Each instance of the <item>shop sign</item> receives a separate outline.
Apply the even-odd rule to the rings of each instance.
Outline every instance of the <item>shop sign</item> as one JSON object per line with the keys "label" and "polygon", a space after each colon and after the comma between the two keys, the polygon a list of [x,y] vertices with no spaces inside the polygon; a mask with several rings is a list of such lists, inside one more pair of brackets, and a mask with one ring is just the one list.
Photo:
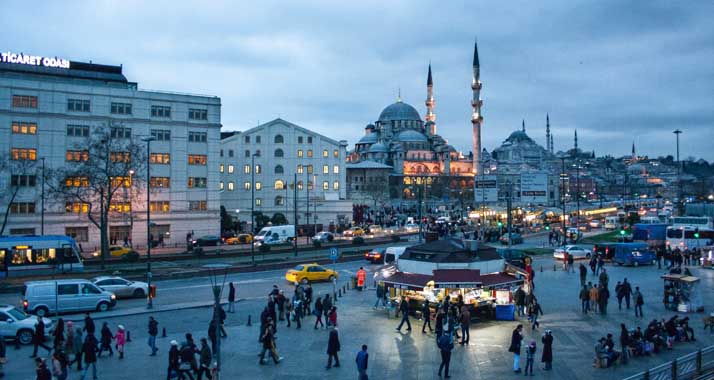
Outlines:
{"label": "shop sign", "polygon": [[493,203],[498,201],[497,175],[481,175],[475,177],[474,182],[475,189],[474,187],[475,200],[478,204],[483,203]]}
{"label": "shop sign", "polygon": [[548,178],[547,173],[521,173],[521,182],[520,186],[521,198],[521,202],[536,203],[546,203],[548,200],[547,196],[548,186]]}
{"label": "shop sign", "polygon": [[0,52],[0,62],[26,65],[68,69],[70,68],[70,61],[66,59],[62,59],[54,57],[47,57],[31,55],[26,55],[21,53],[17,54],[12,52]]}

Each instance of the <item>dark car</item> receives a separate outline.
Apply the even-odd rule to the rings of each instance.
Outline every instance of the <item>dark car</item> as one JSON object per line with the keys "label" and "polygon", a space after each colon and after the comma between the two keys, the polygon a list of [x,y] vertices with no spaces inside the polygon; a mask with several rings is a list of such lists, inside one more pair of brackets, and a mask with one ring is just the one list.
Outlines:
{"label": "dark car", "polygon": [[371,250],[365,254],[365,258],[366,260],[371,262],[372,263],[377,263],[384,262],[384,261],[386,250],[385,248],[376,248]]}
{"label": "dark car", "polygon": [[525,268],[527,264],[531,262],[530,256],[526,255],[525,252],[519,249],[511,249],[506,248],[498,250],[499,255],[504,258],[505,261],[510,264],[521,268]]}
{"label": "dark car", "polygon": [[604,243],[598,243],[593,246],[593,254],[602,255],[605,260],[611,261],[615,254],[615,250],[617,243],[613,242],[606,242]]}
{"label": "dark car", "polygon": [[198,238],[193,241],[193,245],[196,247],[215,246],[216,246],[220,245],[221,241],[222,241],[220,237],[211,235],[205,235],[207,236],[202,236]]}
{"label": "dark car", "polygon": [[[512,233],[510,234],[511,244],[521,244],[523,243],[523,239],[521,235],[517,233]],[[508,233],[505,233],[500,239],[501,244],[506,245],[508,244],[509,236],[508,238]]]}

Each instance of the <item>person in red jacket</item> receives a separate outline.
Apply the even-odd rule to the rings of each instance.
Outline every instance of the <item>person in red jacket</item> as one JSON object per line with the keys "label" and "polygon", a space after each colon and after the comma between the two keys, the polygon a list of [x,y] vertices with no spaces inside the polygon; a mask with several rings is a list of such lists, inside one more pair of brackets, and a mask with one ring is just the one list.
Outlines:
{"label": "person in red jacket", "polygon": [[357,279],[357,287],[359,291],[363,290],[366,278],[366,271],[362,268],[364,267],[360,267],[360,269],[358,270],[356,275]]}

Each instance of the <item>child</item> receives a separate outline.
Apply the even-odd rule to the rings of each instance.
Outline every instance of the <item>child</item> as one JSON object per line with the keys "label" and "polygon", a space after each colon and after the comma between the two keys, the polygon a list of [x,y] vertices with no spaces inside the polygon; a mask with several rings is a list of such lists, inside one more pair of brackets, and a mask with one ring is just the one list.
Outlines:
{"label": "child", "polygon": [[125,339],[125,331],[124,326],[120,324],[119,326],[118,324],[118,329],[115,336],[116,343],[116,347],[119,354],[119,359],[123,359],[124,355],[124,348],[126,340]]}
{"label": "child", "polygon": [[328,321],[327,325],[330,327],[336,327],[337,325],[337,315],[336,310],[338,309],[334,306],[333,306],[330,311],[328,315]]}
{"label": "child", "polygon": [[536,344],[535,340],[532,340],[528,346],[526,352],[526,364],[525,368],[524,375],[528,375],[530,369],[530,376],[533,376],[533,367],[534,359],[536,351]]}

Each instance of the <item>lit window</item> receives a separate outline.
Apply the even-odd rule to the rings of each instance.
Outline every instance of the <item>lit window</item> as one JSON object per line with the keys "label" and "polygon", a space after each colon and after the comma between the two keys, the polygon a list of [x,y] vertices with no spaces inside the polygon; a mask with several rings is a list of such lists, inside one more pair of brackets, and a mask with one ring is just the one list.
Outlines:
{"label": "lit window", "polygon": [[207,164],[207,156],[205,155],[199,155],[189,154],[188,157],[188,164],[191,165],[202,165],[202,166]]}
{"label": "lit window", "polygon": [[333,157],[335,158],[339,158],[339,151],[335,149],[333,152]]}
{"label": "lit window", "polygon": [[219,190],[223,190],[224,188],[224,182],[220,181],[222,182],[219,182]]}
{"label": "lit window", "polygon": [[38,98],[35,96],[17,95],[13,95],[12,102],[12,106],[18,108],[38,108]]}
{"label": "lit window", "polygon": [[312,156],[313,158],[313,153],[311,149],[310,148],[307,152],[307,157],[311,158]]}
{"label": "lit window", "polygon": [[329,166],[327,165],[323,165],[323,174],[329,174]]}
{"label": "lit window", "polygon": [[297,152],[297,157],[301,158],[302,156],[303,158],[303,151],[302,149],[298,149]]}
{"label": "lit window", "polygon": [[274,189],[277,190],[283,190],[285,186],[284,182],[281,180],[276,180],[274,184]]}
{"label": "lit window", "polygon": [[323,150],[323,157],[325,158],[329,157],[329,151],[327,150]]}
{"label": "lit window", "polygon": [[256,182],[255,185],[255,190],[258,191],[262,189],[262,183],[260,182]]}
{"label": "lit window", "polygon": [[228,173],[230,174],[234,173],[234,165],[228,165]]}
{"label": "lit window", "polygon": [[150,156],[150,163],[153,164],[170,164],[170,154],[168,153],[151,153]]}
{"label": "lit window", "polygon": [[12,121],[12,134],[28,134],[35,135],[37,131],[37,123],[32,123],[22,122]]}
{"label": "lit window", "polygon": [[245,182],[244,185],[244,189],[246,190],[250,190],[251,188],[251,183],[249,182]]}
{"label": "lit window", "polygon": [[261,165],[256,165],[255,168],[255,174],[260,174],[262,172],[261,167]]}
{"label": "lit window", "polygon": [[298,181],[298,182],[297,186],[298,190],[303,190],[303,183],[302,181]]}
{"label": "lit window", "polygon": [[246,174],[250,174],[251,170],[251,166],[249,165],[245,165],[244,168],[244,173]]}
{"label": "lit window", "polygon": [[261,206],[262,204],[262,199],[260,198],[256,198],[255,201],[255,205],[257,206]]}
{"label": "lit window", "polygon": [[337,181],[333,182],[333,190],[337,191],[338,189],[339,191],[339,183],[340,182]]}
{"label": "lit window", "polygon": [[299,164],[301,165],[297,165],[297,172],[298,174],[302,174],[303,172],[303,165]]}
{"label": "lit window", "polygon": [[328,181],[324,181],[323,184],[323,190],[329,190],[329,185]]}
{"label": "lit window", "polygon": [[308,174],[312,174],[313,172],[313,165],[307,165],[307,172]]}
{"label": "lit window", "polygon": [[333,168],[333,174],[338,174],[339,172],[339,165],[334,165]]}
{"label": "lit window", "polygon": [[220,164],[219,167],[219,172],[222,173],[224,172],[224,164]]}
{"label": "lit window", "polygon": [[233,191],[234,189],[234,182],[230,181],[232,182],[228,182],[228,191]]}
{"label": "lit window", "polygon": [[36,149],[22,148],[11,148],[11,160],[30,161],[36,161],[37,153]]}

